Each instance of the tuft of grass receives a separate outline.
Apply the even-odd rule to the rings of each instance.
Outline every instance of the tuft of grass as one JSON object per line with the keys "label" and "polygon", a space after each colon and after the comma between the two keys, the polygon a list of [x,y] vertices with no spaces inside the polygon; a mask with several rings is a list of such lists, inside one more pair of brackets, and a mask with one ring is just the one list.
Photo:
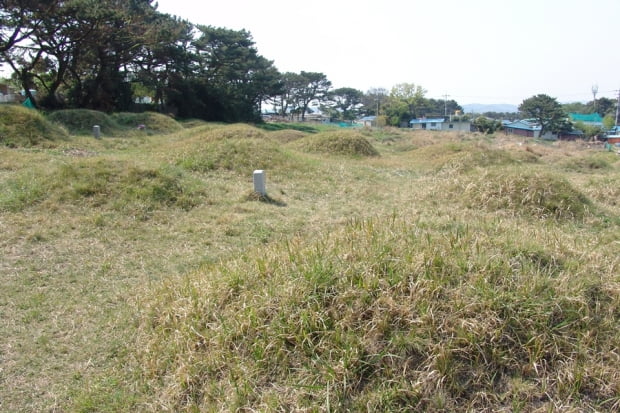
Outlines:
{"label": "tuft of grass", "polygon": [[67,140],[69,136],[65,129],[47,120],[45,117],[35,110],[16,105],[0,105],[0,145],[15,148],[20,148],[38,146],[52,147],[57,145],[58,141]]}
{"label": "tuft of grass", "polygon": [[307,152],[314,153],[360,157],[367,157],[378,156],[379,153],[360,131],[340,130],[336,131],[330,131],[320,132],[295,141],[290,144],[291,147],[297,149]]}
{"label": "tuft of grass", "polygon": [[153,133],[158,134],[167,134],[177,132],[183,129],[183,126],[169,116],[154,112],[133,113],[124,112],[112,114],[112,119],[120,125],[130,129],[136,129],[139,127],[144,126],[145,133],[149,134]]}
{"label": "tuft of grass", "polygon": [[98,111],[86,109],[67,109],[50,112],[46,117],[51,121],[61,125],[67,129],[71,134],[78,135],[93,135],[93,125],[99,125],[102,134],[112,136],[119,132],[120,126],[106,113]]}
{"label": "tuft of grass", "polygon": [[477,174],[467,175],[455,180],[449,190],[453,195],[454,200],[470,208],[481,208],[487,211],[510,215],[523,215],[541,218],[572,219],[582,219],[590,209],[592,205],[590,200],[565,179],[555,174],[539,172],[525,171],[513,168],[499,170],[493,169]]}

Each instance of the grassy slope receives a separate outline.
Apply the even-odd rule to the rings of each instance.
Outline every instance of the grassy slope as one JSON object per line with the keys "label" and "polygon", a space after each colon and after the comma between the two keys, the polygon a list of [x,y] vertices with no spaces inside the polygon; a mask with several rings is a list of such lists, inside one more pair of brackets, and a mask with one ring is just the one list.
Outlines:
{"label": "grassy slope", "polygon": [[[503,407],[515,410],[589,408],[608,410],[618,405],[618,293],[618,194],[619,163],[616,156],[558,146],[473,139],[464,136],[410,135],[393,130],[367,136],[383,156],[363,159],[297,153],[287,145],[272,145],[266,133],[239,126],[200,126],[170,135],[104,140],[76,138],[51,150],[0,149],[0,185],[11,189],[0,194],[0,218],[3,291],[0,296],[1,336],[0,408],[6,411],[38,411],[54,409],[85,411],[175,410],[216,407],[354,409],[364,406],[395,409],[406,405],[427,409]],[[261,151],[275,153],[268,168],[268,191],[277,204],[249,201],[252,165],[239,169],[239,161]],[[522,191],[520,176],[543,177],[532,195],[499,197],[504,203],[482,202],[495,195],[485,183],[496,178],[505,192]],[[545,178],[568,184],[550,209],[534,195],[555,188],[545,186]]]}

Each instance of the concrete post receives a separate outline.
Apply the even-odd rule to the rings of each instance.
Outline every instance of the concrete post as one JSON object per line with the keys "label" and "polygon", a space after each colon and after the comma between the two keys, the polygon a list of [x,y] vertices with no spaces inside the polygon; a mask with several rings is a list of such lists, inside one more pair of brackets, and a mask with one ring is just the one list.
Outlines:
{"label": "concrete post", "polygon": [[100,139],[100,126],[98,125],[94,125],[93,128],[93,134],[95,139]]}
{"label": "concrete post", "polygon": [[253,174],[254,190],[256,192],[262,195],[266,195],[266,188],[265,190],[266,178],[265,171],[263,170],[255,170]]}

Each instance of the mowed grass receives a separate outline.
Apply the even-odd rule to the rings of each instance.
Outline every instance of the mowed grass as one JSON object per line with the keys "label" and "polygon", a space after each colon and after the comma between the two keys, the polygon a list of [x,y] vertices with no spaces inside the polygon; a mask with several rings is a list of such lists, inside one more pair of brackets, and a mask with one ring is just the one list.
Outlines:
{"label": "mowed grass", "polygon": [[[72,137],[45,147],[0,148],[0,256],[2,334],[0,340],[0,410],[5,411],[507,411],[614,411],[620,407],[620,361],[618,357],[620,301],[620,216],[618,212],[620,157],[596,147],[451,134],[413,133],[399,130],[359,131],[338,148],[364,148],[364,152],[328,152],[339,132],[261,130],[247,125],[194,124],[173,133],[107,138]],[[269,203],[252,196],[252,170],[266,169]],[[367,157],[367,143],[380,155]]]}

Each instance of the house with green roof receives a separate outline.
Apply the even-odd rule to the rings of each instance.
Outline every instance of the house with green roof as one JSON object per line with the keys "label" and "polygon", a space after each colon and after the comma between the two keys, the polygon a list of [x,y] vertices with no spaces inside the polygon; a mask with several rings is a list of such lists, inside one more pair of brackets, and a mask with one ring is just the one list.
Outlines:
{"label": "house with green roof", "polygon": [[569,113],[569,117],[572,122],[579,122],[583,123],[587,125],[603,127],[603,118],[597,113],[587,114],[573,113]]}

